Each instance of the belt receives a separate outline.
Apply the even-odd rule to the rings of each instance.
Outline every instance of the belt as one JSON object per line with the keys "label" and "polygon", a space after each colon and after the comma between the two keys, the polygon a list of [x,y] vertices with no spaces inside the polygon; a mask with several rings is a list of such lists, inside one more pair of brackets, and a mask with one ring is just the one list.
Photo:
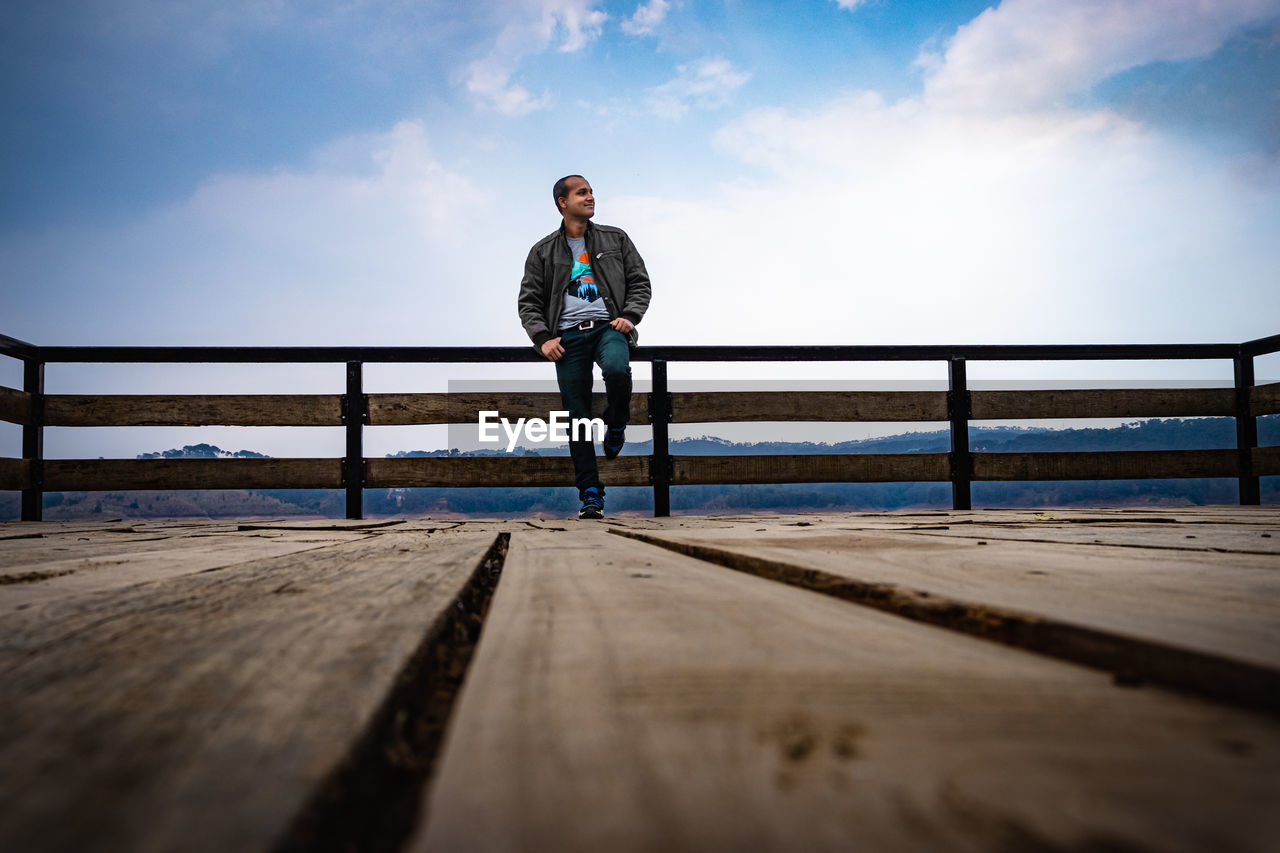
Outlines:
{"label": "belt", "polygon": [[587,320],[589,321],[584,321],[575,326],[571,327],[576,330],[588,330],[593,328],[598,325],[604,324],[607,321],[601,320]]}

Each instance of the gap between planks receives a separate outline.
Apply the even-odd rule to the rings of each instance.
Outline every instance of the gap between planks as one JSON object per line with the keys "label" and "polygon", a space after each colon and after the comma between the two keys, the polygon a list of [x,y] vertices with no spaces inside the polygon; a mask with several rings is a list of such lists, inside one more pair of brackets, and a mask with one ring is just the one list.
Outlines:
{"label": "gap between planks", "polygon": [[642,532],[614,527],[607,532],[651,544],[694,558],[961,633],[1112,672],[1118,683],[1137,684],[1147,681],[1280,716],[1280,671],[1269,667],[1102,630],[1006,608],[1000,608],[885,582],[869,582],[811,567],[699,543],[671,539]]}
{"label": "gap between planks", "polygon": [[[428,533],[379,536],[145,584],[72,597],[36,610],[5,614],[0,624],[0,763],[9,771],[0,778],[0,849],[66,851],[89,849],[166,850],[263,850],[315,836],[314,797],[324,797],[324,840],[365,850],[397,846],[365,841],[407,832],[419,799],[403,782],[406,772],[424,777],[433,758],[414,746],[426,720],[407,722],[425,667],[461,675],[450,637],[476,635],[479,604],[465,591],[491,578],[493,552],[501,533],[428,537]],[[371,804],[364,792],[386,790],[368,783],[371,756],[387,756],[400,774],[392,786],[404,807],[397,813],[383,796]],[[447,711],[436,709],[425,716],[441,722]],[[370,821],[400,820],[396,829]]]}
{"label": "gap between planks", "polygon": [[408,848],[412,853],[515,850],[599,851],[788,850],[1270,850],[1280,834],[1274,803],[1280,731],[1266,718],[1163,691],[1120,690],[1089,669],[948,633],[657,548],[637,547],[581,527],[574,536],[531,530],[514,532],[501,586],[447,736],[439,773],[431,784],[429,817]]}

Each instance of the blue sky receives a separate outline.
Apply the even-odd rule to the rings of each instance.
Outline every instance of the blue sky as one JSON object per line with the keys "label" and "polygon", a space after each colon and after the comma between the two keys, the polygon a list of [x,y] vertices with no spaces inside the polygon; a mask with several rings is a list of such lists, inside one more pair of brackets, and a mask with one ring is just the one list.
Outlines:
{"label": "blue sky", "polygon": [[549,194],[555,177],[581,171],[597,189],[599,220],[629,230],[656,282],[642,344],[975,343],[1232,341],[1280,332],[1276,283],[1280,242],[1280,0],[1106,0],[699,2],[316,0],[114,0],[108,3],[12,0],[0,7],[0,98],[5,116],[0,203],[0,332],[45,344],[525,344],[513,301],[527,247],[557,225]]}

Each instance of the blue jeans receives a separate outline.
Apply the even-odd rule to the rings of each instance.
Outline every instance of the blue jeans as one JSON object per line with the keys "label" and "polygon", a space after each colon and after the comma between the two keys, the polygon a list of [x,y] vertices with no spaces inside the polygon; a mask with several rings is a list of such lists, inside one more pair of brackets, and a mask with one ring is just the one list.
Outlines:
{"label": "blue jeans", "polygon": [[[587,330],[569,329],[561,333],[561,344],[566,352],[555,364],[562,403],[571,418],[591,418],[592,380],[592,363],[600,365],[605,383],[607,404],[603,417],[608,428],[623,427],[628,423],[632,388],[628,340],[622,333],[604,323]],[[599,479],[594,443],[590,440],[573,441],[572,432],[569,447],[575,470],[575,482],[581,498],[584,489],[598,487],[603,496],[604,490]]]}

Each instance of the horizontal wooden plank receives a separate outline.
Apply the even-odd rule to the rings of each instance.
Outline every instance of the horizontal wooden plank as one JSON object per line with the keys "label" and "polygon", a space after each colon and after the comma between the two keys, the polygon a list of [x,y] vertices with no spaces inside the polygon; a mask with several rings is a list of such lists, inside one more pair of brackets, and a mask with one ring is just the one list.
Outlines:
{"label": "horizontal wooden plank", "polygon": [[972,418],[976,420],[992,420],[1046,418],[1216,416],[1229,416],[1235,414],[1235,391],[1230,388],[1214,389],[1076,389],[1054,390],[978,390],[971,392]]}
{"label": "horizontal wooden plank", "polygon": [[1252,458],[1253,474],[1261,476],[1271,476],[1280,475],[1280,446],[1269,446],[1265,447],[1254,448],[1252,452]]}
{"label": "horizontal wooden plank", "polygon": [[[169,577],[3,613],[0,678],[0,751],[1,849],[8,851],[275,851],[316,790],[372,735],[382,738],[396,724],[395,749],[408,749],[395,691],[407,683],[430,683],[438,645],[456,623],[460,600],[494,538],[493,534],[441,536],[413,533],[338,544],[266,559],[241,559],[214,572]],[[229,534],[233,542],[266,542],[255,536]],[[334,848],[371,849],[348,839]],[[202,538],[209,548],[229,537]]]}
{"label": "horizontal wooden plank", "polygon": [[30,484],[30,464],[29,460],[13,458],[0,458],[0,491],[7,490],[15,491],[28,488]]}
{"label": "horizontal wooden plank", "polygon": [[945,421],[947,417],[946,392],[804,391],[756,392],[680,392],[672,394],[672,421],[679,423],[722,422],[782,422],[801,421],[824,422],[856,422]]}
{"label": "horizontal wooden plank", "polygon": [[813,454],[733,456],[673,456],[674,485],[711,484],[748,484],[941,481],[949,478],[948,454]]}
{"label": "horizontal wooden plank", "polygon": [[342,424],[340,395],[48,395],[46,399],[45,419],[48,426],[102,427],[107,426],[190,426],[213,425],[248,426],[338,426]]}
{"label": "horizontal wooden plank", "polygon": [[[341,488],[341,460],[331,459],[153,459],[144,460],[46,460],[45,491],[128,490],[146,489]],[[673,456],[674,485],[943,481],[949,479],[948,454],[802,454],[743,456]],[[1038,480],[1233,477],[1237,472],[1235,451],[1148,451],[974,454],[974,480]],[[367,488],[422,487],[547,486],[572,485],[574,472],[569,457],[466,457],[376,458],[367,460]],[[597,457],[604,479],[612,485],[650,485],[648,456],[623,456],[613,460]],[[28,466],[25,460],[0,459],[0,488],[13,490],[26,487]],[[1261,475],[1280,474],[1280,448],[1255,449],[1255,472]]]}
{"label": "horizontal wooden plank", "polygon": [[1239,473],[1235,450],[1177,450],[1171,451],[1051,452],[1027,453],[973,453],[974,480],[1088,480],[1235,477]]}
{"label": "horizontal wooden plank", "polygon": [[272,537],[236,535],[234,527],[190,535],[190,530],[125,533],[118,527],[112,532],[86,530],[68,534],[50,532],[41,539],[0,542],[0,596],[6,609],[42,605],[57,600],[120,588],[333,545],[361,538],[361,532],[285,533]]}
{"label": "horizontal wooden plank", "polygon": [[[47,395],[46,424],[52,426],[338,426],[342,424],[340,395]],[[672,394],[672,423],[801,421],[824,422],[911,422],[947,420],[945,392],[681,392]],[[1028,418],[1222,416],[1234,415],[1233,389],[1100,389],[1096,390],[972,391],[973,418],[977,420]],[[550,411],[562,409],[559,393],[441,394],[386,393],[369,395],[369,425],[475,424],[480,410],[497,411],[507,419],[547,417]],[[24,424],[30,417],[30,396],[24,392],[0,387],[0,420]],[[1280,412],[1280,383],[1253,388],[1252,399],[1256,416]],[[630,424],[648,423],[648,394],[635,394],[632,399]],[[593,416],[603,415],[606,395],[597,392],[593,400]]]}
{"label": "horizontal wooden plank", "polygon": [[[527,457],[466,457],[370,458],[367,463],[367,486],[371,488],[573,486],[574,470],[570,457]],[[612,460],[597,457],[601,478],[607,486],[642,486],[651,484],[648,456],[621,456]]]}
{"label": "horizontal wooden plank", "polygon": [[[1274,808],[1280,739],[1271,720],[1158,690],[1118,689],[1099,672],[944,631],[625,540],[611,546],[600,533],[580,528],[571,533],[515,532],[499,588],[458,704],[419,833],[406,851],[676,851],[1171,850],[1210,849],[1271,850],[1278,834]],[[1243,755],[1221,745],[1248,743]]]}
{"label": "horizontal wooden plank", "polygon": [[31,395],[27,392],[0,386],[0,421],[4,421],[24,425],[29,423],[31,414]]}
{"label": "horizontal wooden plank", "polygon": [[1254,416],[1259,416],[1280,413],[1280,382],[1256,386],[1250,390],[1251,411]]}
{"label": "horizontal wooden plank", "polygon": [[[1031,513],[1028,521],[986,523],[978,520],[936,525],[920,525],[913,534],[972,540],[1003,540],[1052,544],[1086,545],[1109,550],[1142,548],[1174,552],[1187,552],[1191,555],[1231,553],[1280,556],[1280,537],[1263,525],[1223,523],[1198,523],[1194,529],[1171,518],[1144,524],[1140,517],[1123,517],[1112,523],[1089,523],[1062,518],[1059,509],[1046,513]],[[1225,558],[1213,557],[1216,572]],[[1035,514],[1047,516],[1044,521],[1034,521]],[[1169,556],[1179,559],[1187,555],[1175,553]]]}
{"label": "horizontal wooden plank", "polygon": [[315,489],[342,487],[341,459],[271,459],[241,459],[47,460],[44,465],[46,491],[64,491],[232,489]]}
{"label": "horizontal wooden plank", "polygon": [[[563,411],[560,393],[547,393],[377,393],[368,395],[369,425],[477,424],[480,411],[495,411],[512,422],[519,418],[539,418],[547,421],[552,411]],[[648,394],[632,394],[629,424],[648,424]],[[601,417],[606,407],[606,396],[596,392],[593,396],[592,411],[594,417]]]}

